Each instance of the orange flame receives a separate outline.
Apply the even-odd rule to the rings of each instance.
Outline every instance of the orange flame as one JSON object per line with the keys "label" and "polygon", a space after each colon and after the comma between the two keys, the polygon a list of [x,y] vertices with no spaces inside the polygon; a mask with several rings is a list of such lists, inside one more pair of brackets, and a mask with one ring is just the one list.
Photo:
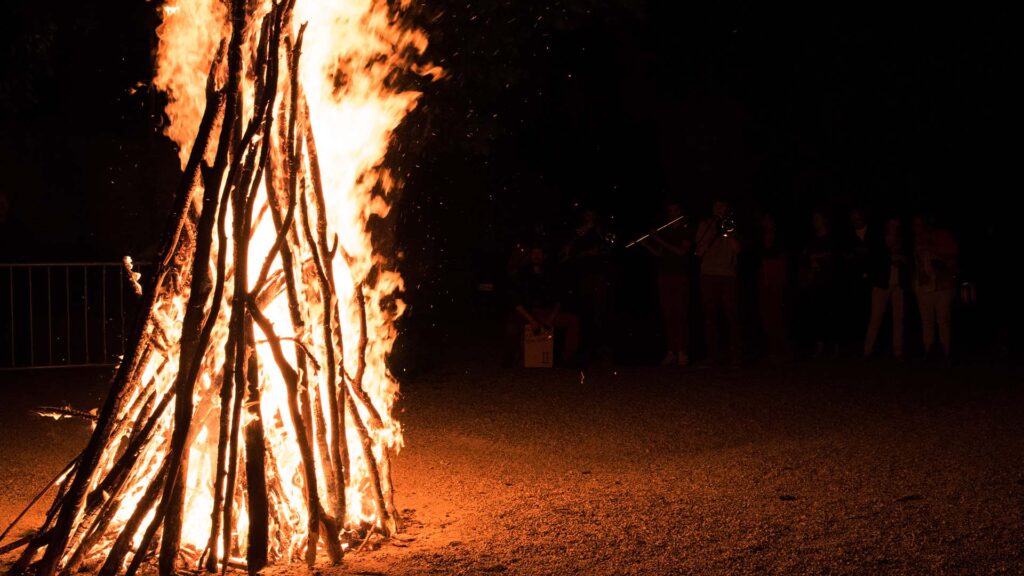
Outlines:
{"label": "orange flame", "polygon": [[[402,429],[391,413],[399,386],[385,364],[397,334],[394,323],[404,307],[396,296],[403,288],[401,275],[381,266],[388,259],[375,251],[367,225],[371,216],[386,216],[393,183],[381,164],[391,136],[406,114],[415,107],[419,93],[394,89],[390,80],[396,70],[409,70],[428,45],[424,34],[403,24],[382,0],[297,0],[287,34],[294,38],[306,23],[299,75],[318,154],[329,233],[340,245],[332,260],[341,324],[343,369],[349,376],[357,371],[362,312],[355,286],[363,286],[365,302],[366,362],[362,386],[381,420],[369,428],[373,453],[380,462],[403,446]],[[166,135],[178,145],[183,168],[205,109],[207,76],[221,40],[230,34],[228,11],[223,0],[169,0],[162,9],[155,85],[168,95]],[[258,341],[261,402],[258,411],[274,461],[267,472],[280,488],[271,492],[271,559],[293,559],[305,545],[307,517],[300,452],[294,447],[295,425],[288,410],[286,386],[271,357],[269,343]],[[198,557],[206,546],[211,530],[219,412],[217,369],[223,365],[230,301],[220,311],[195,390],[182,543],[183,552]],[[144,412],[151,397],[160,398],[172,388],[178,369],[179,345],[186,300],[184,291],[172,292],[157,303],[148,334],[157,344],[141,369],[141,385],[121,403],[118,421],[131,422]],[[346,492],[346,527],[377,525],[383,520],[371,486],[369,467],[349,412],[346,422],[351,481]],[[126,494],[111,523],[113,533],[127,521],[160,468],[173,427],[171,409],[157,423],[156,437],[164,440],[149,443],[131,470]],[[322,333],[308,327],[321,326],[328,305],[315,294],[307,295],[303,333],[294,333],[285,293],[279,293],[261,307],[280,338],[298,341],[317,351],[327,346]],[[249,251],[249,270],[259,270],[278,233],[270,217],[257,217]],[[236,488],[233,550],[221,551],[224,556],[246,548],[247,520],[244,491]],[[315,367],[310,375],[310,391],[326,412],[325,374]],[[252,115],[254,73],[243,72],[243,125]],[[120,453],[116,441],[105,449],[98,470],[110,470]],[[243,54],[254,54],[260,27],[246,29]],[[259,22],[272,8],[271,1],[256,2],[250,22]],[[268,198],[263,182],[253,214],[263,214]],[[228,274],[233,270],[230,247],[214,245],[213,260],[218,250],[227,250]],[[361,421],[370,421],[368,406],[356,404]],[[328,480],[320,469],[317,483],[323,495]],[[289,361],[298,366],[294,349],[284,347]],[[279,257],[270,271],[282,270]],[[103,474],[97,474],[90,488],[95,488]],[[295,274],[310,276],[300,265]],[[250,274],[250,290],[257,279]],[[437,68],[425,72],[437,76]]]}

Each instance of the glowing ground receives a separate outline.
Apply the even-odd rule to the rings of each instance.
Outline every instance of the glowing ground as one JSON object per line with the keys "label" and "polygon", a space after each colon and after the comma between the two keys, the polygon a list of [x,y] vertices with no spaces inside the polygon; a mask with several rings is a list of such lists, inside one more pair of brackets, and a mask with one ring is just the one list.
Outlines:
{"label": "glowing ground", "polygon": [[[404,382],[398,416],[405,426],[407,447],[395,461],[397,500],[408,525],[403,540],[348,555],[343,567],[323,569],[323,574],[745,574],[749,573],[952,574],[1015,573],[1024,563],[1024,381],[1018,372],[981,366],[952,369],[843,361],[782,367],[675,371],[606,368],[593,371],[582,384],[578,372],[505,370],[468,364]],[[0,470],[0,524],[6,525],[29,498],[71,458],[87,437],[87,426],[79,422],[44,420],[29,414],[30,407],[69,401],[79,408],[96,406],[102,393],[101,373],[52,371],[31,373],[0,373]],[[303,574],[303,567],[283,567],[271,573]],[[39,521],[41,512],[30,515],[27,526]]]}

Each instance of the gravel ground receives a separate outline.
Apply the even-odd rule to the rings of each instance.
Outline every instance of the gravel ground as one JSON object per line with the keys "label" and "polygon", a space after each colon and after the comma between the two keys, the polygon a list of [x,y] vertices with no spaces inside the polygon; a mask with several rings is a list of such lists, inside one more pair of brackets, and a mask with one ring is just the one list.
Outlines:
{"label": "gravel ground", "polygon": [[[353,574],[1024,574],[1024,389],[1020,375],[985,365],[947,369],[849,361],[728,369],[595,369],[582,382],[578,371],[502,371],[469,363],[406,382],[400,408],[408,446],[395,461],[396,502],[405,510],[406,531],[400,540],[348,555],[342,567],[322,569],[324,576]],[[83,409],[95,406],[102,390],[100,374],[90,372],[0,374],[4,396],[0,442],[0,525],[4,523],[83,446],[89,429],[79,422],[43,420],[28,415],[29,407],[66,400]],[[298,575],[304,570],[285,566],[267,572]]]}
{"label": "gravel ground", "polygon": [[[32,410],[42,406],[71,406],[87,410],[99,406],[105,396],[105,385],[109,379],[107,371],[94,369],[53,369],[32,371],[0,371],[0,530],[5,529],[26,504],[62,470],[83,449],[91,431],[89,423],[78,419],[58,421],[33,415]],[[4,543],[41,524],[53,494],[45,496],[25,517],[6,539]]]}

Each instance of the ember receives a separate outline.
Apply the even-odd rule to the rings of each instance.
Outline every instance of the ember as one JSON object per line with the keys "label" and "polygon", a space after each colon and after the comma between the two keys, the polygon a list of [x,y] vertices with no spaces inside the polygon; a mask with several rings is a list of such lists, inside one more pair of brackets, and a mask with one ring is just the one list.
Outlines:
{"label": "ember", "polygon": [[[72,464],[44,523],[10,572],[51,576],[88,568],[104,575],[133,574],[155,552],[162,575],[184,567],[210,570],[245,565],[252,574],[270,562],[303,558],[312,566],[320,545],[336,563],[348,547],[375,534],[395,534],[401,521],[394,504],[389,459],[402,445],[401,425],[390,415],[399,388],[384,363],[395,336],[394,321],[402,312],[400,275],[375,251],[366,225],[371,216],[386,216],[393,181],[380,166],[390,136],[419,95],[395,90],[390,79],[426,48],[425,36],[399,23],[384,3],[367,0],[286,0],[282,3],[205,0],[172,0],[163,8],[156,85],[169,94],[167,135],[179,144],[183,173],[162,255],[152,276],[141,279],[146,310],[134,343],[123,358],[89,444]],[[54,417],[80,416],[61,409],[48,411]]]}

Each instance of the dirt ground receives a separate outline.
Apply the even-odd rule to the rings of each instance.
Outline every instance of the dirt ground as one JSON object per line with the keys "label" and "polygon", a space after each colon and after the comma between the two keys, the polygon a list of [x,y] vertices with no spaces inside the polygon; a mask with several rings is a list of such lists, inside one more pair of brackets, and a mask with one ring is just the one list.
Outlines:
{"label": "dirt ground", "polygon": [[[504,370],[468,363],[404,382],[400,418],[405,423],[406,446],[395,463],[396,499],[407,520],[403,539],[348,555],[342,567],[322,567],[321,575],[374,574],[1024,574],[1024,388],[1020,374],[980,363],[968,367],[946,368],[848,360],[783,366],[687,369],[600,368],[586,374],[557,370]],[[0,526],[9,520],[84,444],[89,427],[79,422],[44,420],[28,414],[33,405],[66,401],[86,410],[101,401],[103,375],[95,372],[0,373],[2,431],[0,438]],[[285,566],[270,573],[299,575],[304,569]],[[28,516],[29,527],[41,512]]]}

